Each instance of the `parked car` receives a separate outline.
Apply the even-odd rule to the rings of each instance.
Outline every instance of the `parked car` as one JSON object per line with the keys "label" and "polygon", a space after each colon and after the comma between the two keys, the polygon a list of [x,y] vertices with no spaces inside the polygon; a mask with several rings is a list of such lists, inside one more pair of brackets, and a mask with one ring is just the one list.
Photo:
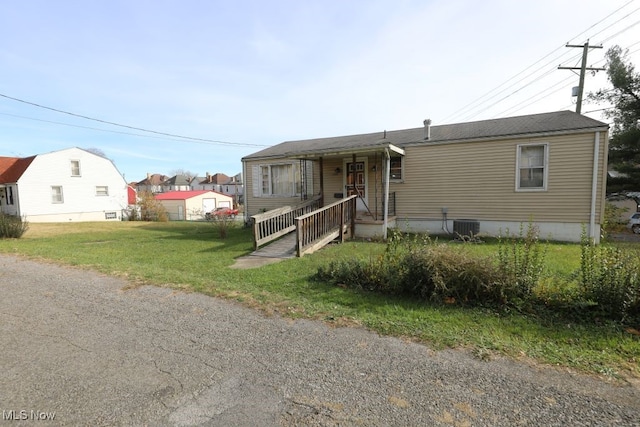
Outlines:
{"label": "parked car", "polygon": [[228,217],[232,219],[238,215],[239,211],[235,209],[227,207],[219,207],[210,212],[205,213],[205,218],[208,220],[216,218]]}
{"label": "parked car", "polygon": [[629,219],[627,226],[629,228],[636,234],[640,234],[640,212],[635,212]]}

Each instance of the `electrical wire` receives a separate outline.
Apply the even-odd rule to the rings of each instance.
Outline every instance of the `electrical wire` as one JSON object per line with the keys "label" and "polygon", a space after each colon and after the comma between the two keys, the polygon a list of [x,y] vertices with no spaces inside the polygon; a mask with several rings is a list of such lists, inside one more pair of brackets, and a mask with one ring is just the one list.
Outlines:
{"label": "electrical wire", "polygon": [[[68,123],[39,119],[31,117],[0,112],[0,115],[3,115],[28,120],[41,122],[77,128],[117,134],[134,136],[146,138],[150,138],[163,140],[185,142],[204,144],[213,145],[217,145],[219,143],[200,141],[193,141],[181,139],[159,136],[150,135],[121,131],[98,128],[86,126],[76,125]],[[255,144],[234,143],[238,146],[259,146]],[[265,144],[260,146],[266,146]]]}
{"label": "electrical wire", "polygon": [[111,125],[150,133],[175,138],[180,138],[180,140],[188,140],[194,142],[240,146],[265,147],[265,145],[244,143],[237,143],[233,142],[200,138],[186,136],[147,129],[118,123],[91,117],[46,106],[36,103],[13,97],[0,93],[0,97],[44,109],[84,119]]}
{"label": "electrical wire", "polygon": [[[550,73],[550,71],[536,78],[531,82],[513,91],[508,95],[499,99],[488,107],[480,107],[538,72],[551,64],[551,60],[500,91],[496,93],[495,91],[521,75],[559,50],[566,47],[566,44],[555,49],[503,83],[499,85],[445,118],[446,121],[456,117],[464,116],[463,120],[467,120],[476,116],[484,112],[489,108],[517,93],[524,88],[539,80]],[[575,36],[572,40],[586,33],[617,13],[624,8],[631,4],[635,0],[631,0],[602,19]],[[598,32],[594,36],[601,33],[622,21],[639,10],[639,7],[614,22]],[[607,41],[627,31],[638,23],[637,22],[606,38]],[[564,53],[556,57],[556,59],[566,55]],[[468,110],[476,110],[476,112],[468,112]],[[487,95],[493,95],[486,99]],[[576,56],[580,58],[581,54]],[[570,60],[576,57],[574,56]]]}

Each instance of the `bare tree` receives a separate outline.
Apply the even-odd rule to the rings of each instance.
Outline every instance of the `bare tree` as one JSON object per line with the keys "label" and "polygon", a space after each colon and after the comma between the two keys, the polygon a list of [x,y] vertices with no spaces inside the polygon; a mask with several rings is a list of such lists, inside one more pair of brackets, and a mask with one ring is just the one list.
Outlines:
{"label": "bare tree", "polygon": [[101,149],[94,147],[90,147],[92,148],[87,148],[84,150],[94,154],[104,158],[108,158],[106,154]]}
{"label": "bare tree", "polygon": [[197,176],[196,174],[188,170],[182,168],[178,168],[170,171],[169,172],[169,176],[183,175],[188,177],[189,178],[193,178]]}

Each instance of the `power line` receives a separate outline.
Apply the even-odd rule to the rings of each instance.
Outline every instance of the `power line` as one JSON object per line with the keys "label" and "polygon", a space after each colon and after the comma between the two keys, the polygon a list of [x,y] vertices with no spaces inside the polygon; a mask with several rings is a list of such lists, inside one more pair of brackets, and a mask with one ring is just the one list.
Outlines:
{"label": "power line", "polygon": [[[482,105],[513,87],[524,80],[530,77],[547,66],[553,61],[566,55],[566,52],[560,55],[520,79],[507,87],[496,93],[495,91],[521,75],[559,50],[565,47],[564,45],[555,49],[503,83],[494,88],[445,118],[445,121],[462,115],[467,110],[477,109]],[[608,19],[632,3],[635,0],[631,0],[571,39],[575,39]],[[507,95],[491,105],[492,106],[508,98],[530,84],[549,74],[549,71],[533,81]],[[640,9],[639,7],[598,32],[596,35],[601,33],[607,29],[625,19]],[[484,106],[483,109],[471,114],[466,114],[465,119],[474,117],[488,109]],[[605,39],[608,40],[626,31],[638,23],[636,23]],[[485,99],[489,94],[493,95],[487,99]],[[581,57],[577,54],[576,58]]]}
{"label": "power line", "polygon": [[41,108],[60,113],[84,119],[120,127],[166,136],[174,138],[179,138],[182,140],[186,140],[203,143],[239,146],[265,147],[267,145],[244,143],[237,143],[233,142],[192,137],[169,133],[151,130],[143,128],[127,125],[95,118],[46,106],[32,102],[2,94],[0,92],[0,96],[8,99]]}
{"label": "power line", "polygon": [[[558,82],[553,85],[548,87],[544,90],[535,94],[515,105],[497,114],[497,116],[503,116],[509,113],[514,113],[535,103],[542,99],[546,98],[550,93],[547,92],[555,93],[557,87],[562,85],[562,88],[569,86],[573,80],[573,77],[570,76]],[[526,104],[522,106],[522,104]]]}
{"label": "power line", "polygon": [[[134,136],[146,138],[160,139],[163,140],[185,142],[212,145],[217,145],[217,143],[200,141],[193,141],[175,138],[161,136],[147,135],[129,132],[106,129],[71,124],[62,122],[40,119],[31,117],[0,112],[0,115],[2,115],[34,121],[48,123],[65,126],[111,133]],[[237,146],[246,145],[241,143],[236,143]],[[248,146],[253,146],[255,145],[245,144]]]}

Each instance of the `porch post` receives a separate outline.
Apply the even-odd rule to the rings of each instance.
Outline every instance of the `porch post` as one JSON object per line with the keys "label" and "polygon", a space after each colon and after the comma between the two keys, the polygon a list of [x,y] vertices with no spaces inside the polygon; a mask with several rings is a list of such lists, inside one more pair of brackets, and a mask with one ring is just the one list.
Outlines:
{"label": "porch post", "polygon": [[385,150],[385,180],[384,209],[383,216],[384,214],[383,229],[383,237],[386,241],[387,237],[388,217],[389,193],[390,171],[390,155],[387,147]]}
{"label": "porch post", "polygon": [[323,157],[320,157],[319,159],[320,175],[319,173],[320,179],[320,207],[324,206],[324,182],[323,161]]}

